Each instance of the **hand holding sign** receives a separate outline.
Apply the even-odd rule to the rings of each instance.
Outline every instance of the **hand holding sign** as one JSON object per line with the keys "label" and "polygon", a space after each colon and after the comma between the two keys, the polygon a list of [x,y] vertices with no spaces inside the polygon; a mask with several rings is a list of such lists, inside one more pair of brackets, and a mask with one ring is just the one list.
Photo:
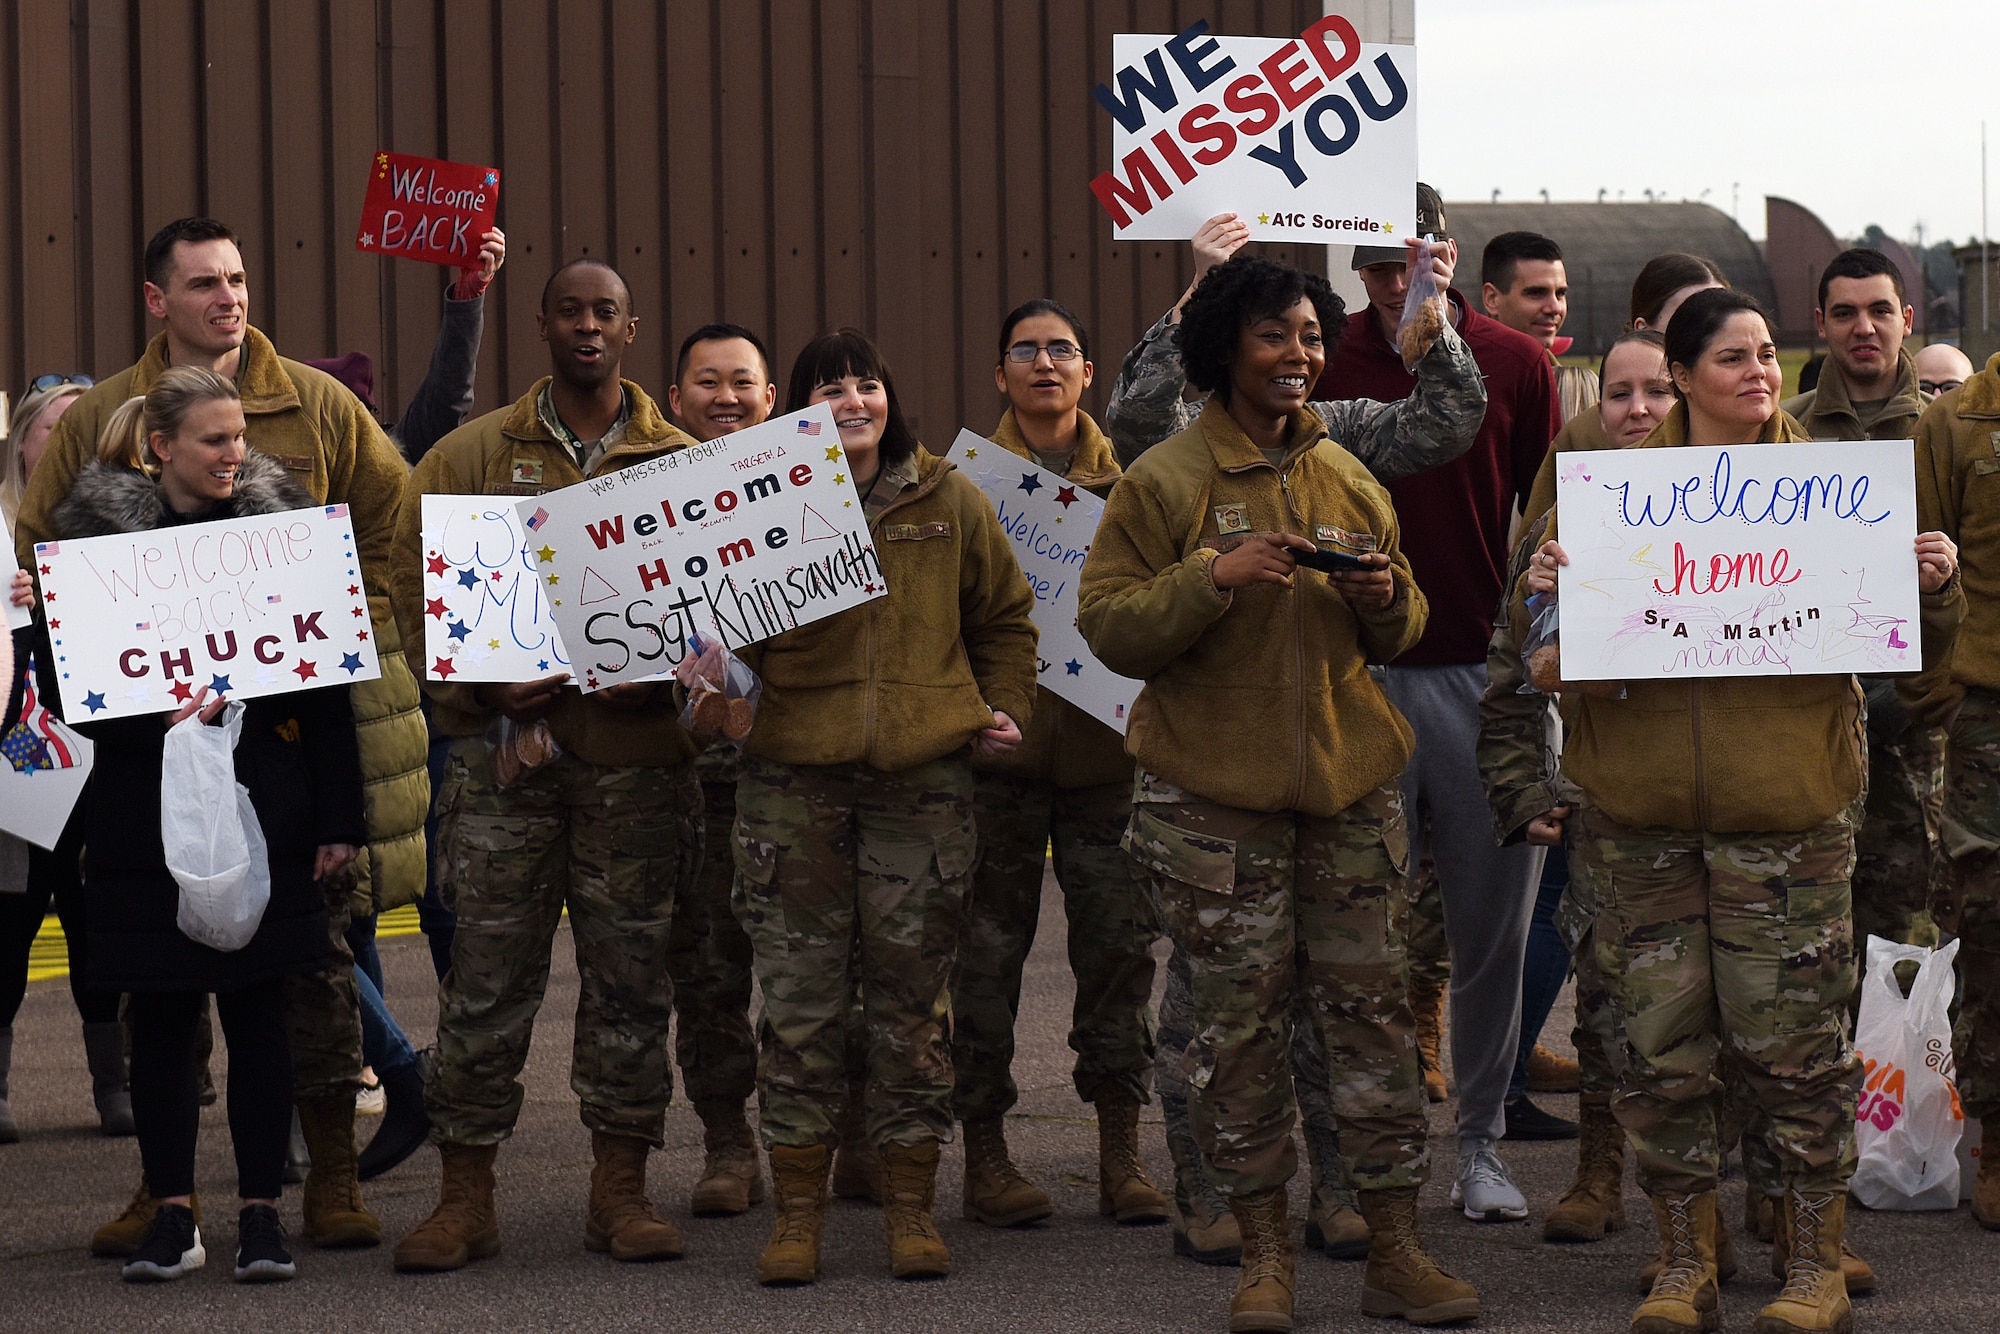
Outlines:
{"label": "hand holding sign", "polygon": [[460,268],[481,268],[483,243],[497,216],[499,173],[493,168],[380,151],[371,160],[369,182],[356,243],[358,249]]}

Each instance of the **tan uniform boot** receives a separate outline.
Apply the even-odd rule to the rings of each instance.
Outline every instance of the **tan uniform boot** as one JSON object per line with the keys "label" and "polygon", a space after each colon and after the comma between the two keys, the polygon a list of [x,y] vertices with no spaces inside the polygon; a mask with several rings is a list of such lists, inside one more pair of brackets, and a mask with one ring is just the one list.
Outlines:
{"label": "tan uniform boot", "polygon": [[1001,1119],[964,1122],[964,1175],[963,1218],[998,1227],[1015,1227],[1045,1219],[1054,1213],[1050,1196],[1025,1178],[1010,1160]]}
{"label": "tan uniform boot", "polygon": [[1531,1049],[1527,1065],[1527,1092],[1561,1094],[1579,1093],[1580,1089],[1580,1067],[1578,1062],[1561,1056],[1538,1044]]}
{"label": "tan uniform boot", "polygon": [[2000,1146],[2000,1116],[1981,1119],[1982,1149],[1971,1205],[1972,1216],[1981,1226],[1989,1230],[2000,1230],[2000,1148],[1989,1151],[1984,1146],[1991,1145]]}
{"label": "tan uniform boot", "polygon": [[591,1251],[611,1254],[614,1259],[626,1262],[681,1258],[686,1247],[681,1231],[660,1217],[646,1194],[645,1177],[650,1144],[643,1139],[592,1131],[594,1160],[585,1230],[585,1246]]}
{"label": "tan uniform boot", "polygon": [[1414,1187],[1394,1190],[1364,1190],[1357,1193],[1360,1210],[1371,1231],[1371,1247],[1363,1280],[1362,1312],[1370,1317],[1399,1317],[1412,1324],[1429,1325],[1477,1319],[1481,1304],[1473,1286],[1446,1273],[1423,1248],[1417,1228],[1418,1190]]}
{"label": "tan uniform boot", "polygon": [[858,1096],[851,1095],[849,1111],[843,1116],[840,1128],[841,1138],[833,1161],[832,1192],[837,1198],[868,1201],[879,1206],[884,1203],[881,1158],[866,1137]]}
{"label": "tan uniform boot", "polygon": [[1232,1212],[1217,1212],[1201,1195],[1193,1195],[1185,1207],[1176,1203],[1173,1216],[1174,1252],[1200,1263],[1221,1267],[1231,1267],[1240,1264],[1242,1255],[1241,1231]]}
{"label": "tan uniform boot", "polygon": [[1846,1193],[1802,1194],[1787,1191],[1779,1207],[1777,1225],[1788,1246],[1785,1283],[1777,1298],[1759,1312],[1754,1328],[1757,1334],[1850,1334],[1854,1323],[1841,1265]]}
{"label": "tan uniform boot", "polygon": [[1720,1223],[1715,1192],[1711,1190],[1696,1194],[1654,1195],[1651,1201],[1662,1244],[1661,1268],[1647,1296],[1635,1310],[1630,1325],[1631,1334],[1691,1334],[1719,1327],[1719,1281],[1716,1258]]}
{"label": "tan uniform boot", "polygon": [[495,1183],[493,1167],[498,1145],[467,1145],[444,1143],[440,1145],[441,1161],[440,1201],[431,1214],[400,1241],[394,1252],[394,1269],[403,1272],[429,1272],[455,1270],[474,1260],[496,1255],[500,1248],[494,1193]]}
{"label": "tan uniform boot", "polygon": [[691,1195],[691,1212],[698,1217],[739,1215],[766,1198],[756,1139],[740,1102],[703,1103],[696,1108],[704,1126],[705,1159],[702,1172]]}
{"label": "tan uniform boot", "polygon": [[372,1247],[381,1244],[381,1223],[362,1203],[357,1176],[357,1152],[354,1139],[355,1099],[352,1091],[299,1100],[297,1107],[300,1127],[312,1162],[302,1190],[303,1235],[307,1241],[321,1248]]}
{"label": "tan uniform boot", "polygon": [[1370,1248],[1370,1233],[1366,1222],[1360,1215],[1353,1192],[1342,1185],[1341,1165],[1337,1160],[1337,1138],[1308,1123],[1304,1129],[1312,1188],[1304,1237],[1306,1245],[1336,1260],[1364,1260]]}
{"label": "tan uniform boot", "polygon": [[[1738,1274],[1739,1263],[1732,1236],[1719,1210],[1716,1222],[1716,1243],[1714,1255],[1717,1271],[1718,1282],[1726,1284]],[[1638,1289],[1642,1295],[1650,1291],[1667,1262],[1666,1234],[1662,1233],[1661,1252],[1641,1270]]]}
{"label": "tan uniform boot", "polygon": [[1167,1221],[1169,1214],[1168,1200],[1149,1179],[1138,1147],[1139,1104],[1131,1099],[1106,1097],[1095,1102],[1099,1128],[1100,1214],[1114,1218],[1119,1224],[1146,1225]]}
{"label": "tan uniform boot", "polygon": [[[135,1254],[143,1242],[158,1208],[143,1175],[136,1193],[120,1215],[96,1230],[89,1242],[91,1255],[102,1257],[128,1257]],[[190,1204],[195,1223],[200,1226],[201,1210],[198,1193],[191,1193]]]}
{"label": "tan uniform boot", "polygon": [[1580,1101],[1578,1159],[1575,1181],[1544,1221],[1544,1240],[1553,1243],[1595,1243],[1626,1225],[1623,1196],[1625,1133],[1613,1115],[1607,1097],[1593,1096]]}
{"label": "tan uniform boot", "polygon": [[1259,1331],[1292,1331],[1295,1279],[1294,1260],[1287,1206],[1287,1192],[1283,1187],[1265,1194],[1232,1198],[1231,1210],[1242,1239],[1242,1253],[1240,1281],[1231,1303],[1229,1328],[1232,1334]]}
{"label": "tan uniform boot", "polygon": [[[1841,1270],[1848,1295],[1854,1297],[1872,1295],[1878,1288],[1878,1278],[1871,1265],[1854,1251],[1843,1235],[1840,1251]],[[1775,1229],[1772,1240],[1771,1267],[1772,1276],[1782,1281],[1787,1279],[1790,1253],[1790,1236],[1784,1229]],[[1775,1217],[1777,1201],[1770,1201]]]}
{"label": "tan uniform boot", "polygon": [[1442,1102],[1449,1096],[1441,1059],[1446,987],[1412,977],[1409,987],[1409,1000],[1414,1016],[1422,1076],[1428,1100],[1433,1103]]}
{"label": "tan uniform boot", "polygon": [[914,1146],[889,1143],[880,1148],[884,1194],[885,1228],[893,1276],[899,1279],[944,1277],[950,1272],[950,1255],[936,1227],[933,1212],[940,1144],[932,1139]]}
{"label": "tan uniform boot", "polygon": [[830,1154],[825,1144],[804,1148],[777,1146],[770,1151],[774,1213],[773,1231],[758,1261],[758,1282],[769,1287],[808,1284],[816,1279],[821,1236],[828,1205],[828,1173]]}

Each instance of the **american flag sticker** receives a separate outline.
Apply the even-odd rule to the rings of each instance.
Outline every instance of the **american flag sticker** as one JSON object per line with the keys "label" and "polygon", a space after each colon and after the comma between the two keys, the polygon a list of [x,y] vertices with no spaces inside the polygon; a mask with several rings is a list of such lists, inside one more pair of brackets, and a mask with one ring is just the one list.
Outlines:
{"label": "american flag sticker", "polygon": [[135,623],[135,631],[147,631],[152,628],[151,623],[146,621]]}
{"label": "american flag sticker", "polygon": [[538,507],[534,514],[525,520],[525,526],[531,530],[537,530],[550,516],[544,507]]}
{"label": "american flag sticker", "polygon": [[348,507],[345,503],[325,506],[325,513],[327,517],[337,518],[346,517],[348,513]]}
{"label": "american flag sticker", "polygon": [[1120,704],[1115,706],[1115,717],[1121,720],[1125,718],[1126,710],[1126,705]]}
{"label": "american flag sticker", "polygon": [[822,423],[818,421],[800,420],[797,424],[797,433],[809,436],[818,436],[821,432]]}
{"label": "american flag sticker", "polygon": [[282,595],[276,594],[266,595],[265,601],[267,605],[272,605],[279,604],[282,599]]}
{"label": "american flag sticker", "polygon": [[35,548],[37,555],[48,555],[52,556],[60,554],[60,542],[37,543]]}

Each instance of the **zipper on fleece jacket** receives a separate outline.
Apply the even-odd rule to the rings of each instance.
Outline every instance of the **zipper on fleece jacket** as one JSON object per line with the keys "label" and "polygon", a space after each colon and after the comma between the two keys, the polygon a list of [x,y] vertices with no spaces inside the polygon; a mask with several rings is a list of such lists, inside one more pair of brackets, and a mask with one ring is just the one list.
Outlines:
{"label": "zipper on fleece jacket", "polygon": [[[1304,611],[1302,598],[1295,582],[1302,577],[1295,566],[1292,604],[1294,609],[1295,684],[1294,689],[1296,708],[1294,736],[1295,746],[1295,770],[1287,806],[1296,810],[1303,798],[1305,759],[1306,705],[1304,685],[1305,661],[1303,646]],[[1302,528],[1304,524],[1295,507],[1287,469],[1278,468],[1279,482],[1288,520],[1291,526]]]}

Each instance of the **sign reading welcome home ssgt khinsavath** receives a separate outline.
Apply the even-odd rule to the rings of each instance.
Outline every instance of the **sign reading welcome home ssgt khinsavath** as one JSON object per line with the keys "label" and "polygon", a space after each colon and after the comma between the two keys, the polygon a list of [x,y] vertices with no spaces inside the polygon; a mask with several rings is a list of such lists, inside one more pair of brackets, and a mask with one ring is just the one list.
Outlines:
{"label": "sign reading welcome home ssgt khinsavath", "polygon": [[656,675],[682,661],[692,633],[712,634],[734,650],[887,593],[857,490],[851,481],[830,406],[823,404],[516,504],[576,681],[585,692]]}
{"label": "sign reading welcome home ssgt khinsavath", "polygon": [[201,688],[241,700],[379,677],[375,639],[346,504],[36,545],[36,559],[65,718],[78,722],[175,710]]}
{"label": "sign reading welcome home ssgt khinsavath", "polygon": [[1568,680],[1834,673],[1889,674],[1920,669],[1913,443],[1865,441],[1582,452],[1558,455],[1558,537],[1570,562],[1559,574],[1561,675]]}
{"label": "sign reading welcome home ssgt khinsavath", "polygon": [[1113,38],[1114,77],[1094,90],[1096,101],[1112,120],[1112,167],[1092,180],[1090,187],[1114,224],[1115,239],[1187,239],[1211,216],[1231,210],[1250,225],[1252,239],[1395,246],[1413,231],[1417,169],[1415,47],[1361,42],[1348,19],[1329,14],[1292,39],[1211,36],[1204,20],[1175,36],[1116,34]]}

